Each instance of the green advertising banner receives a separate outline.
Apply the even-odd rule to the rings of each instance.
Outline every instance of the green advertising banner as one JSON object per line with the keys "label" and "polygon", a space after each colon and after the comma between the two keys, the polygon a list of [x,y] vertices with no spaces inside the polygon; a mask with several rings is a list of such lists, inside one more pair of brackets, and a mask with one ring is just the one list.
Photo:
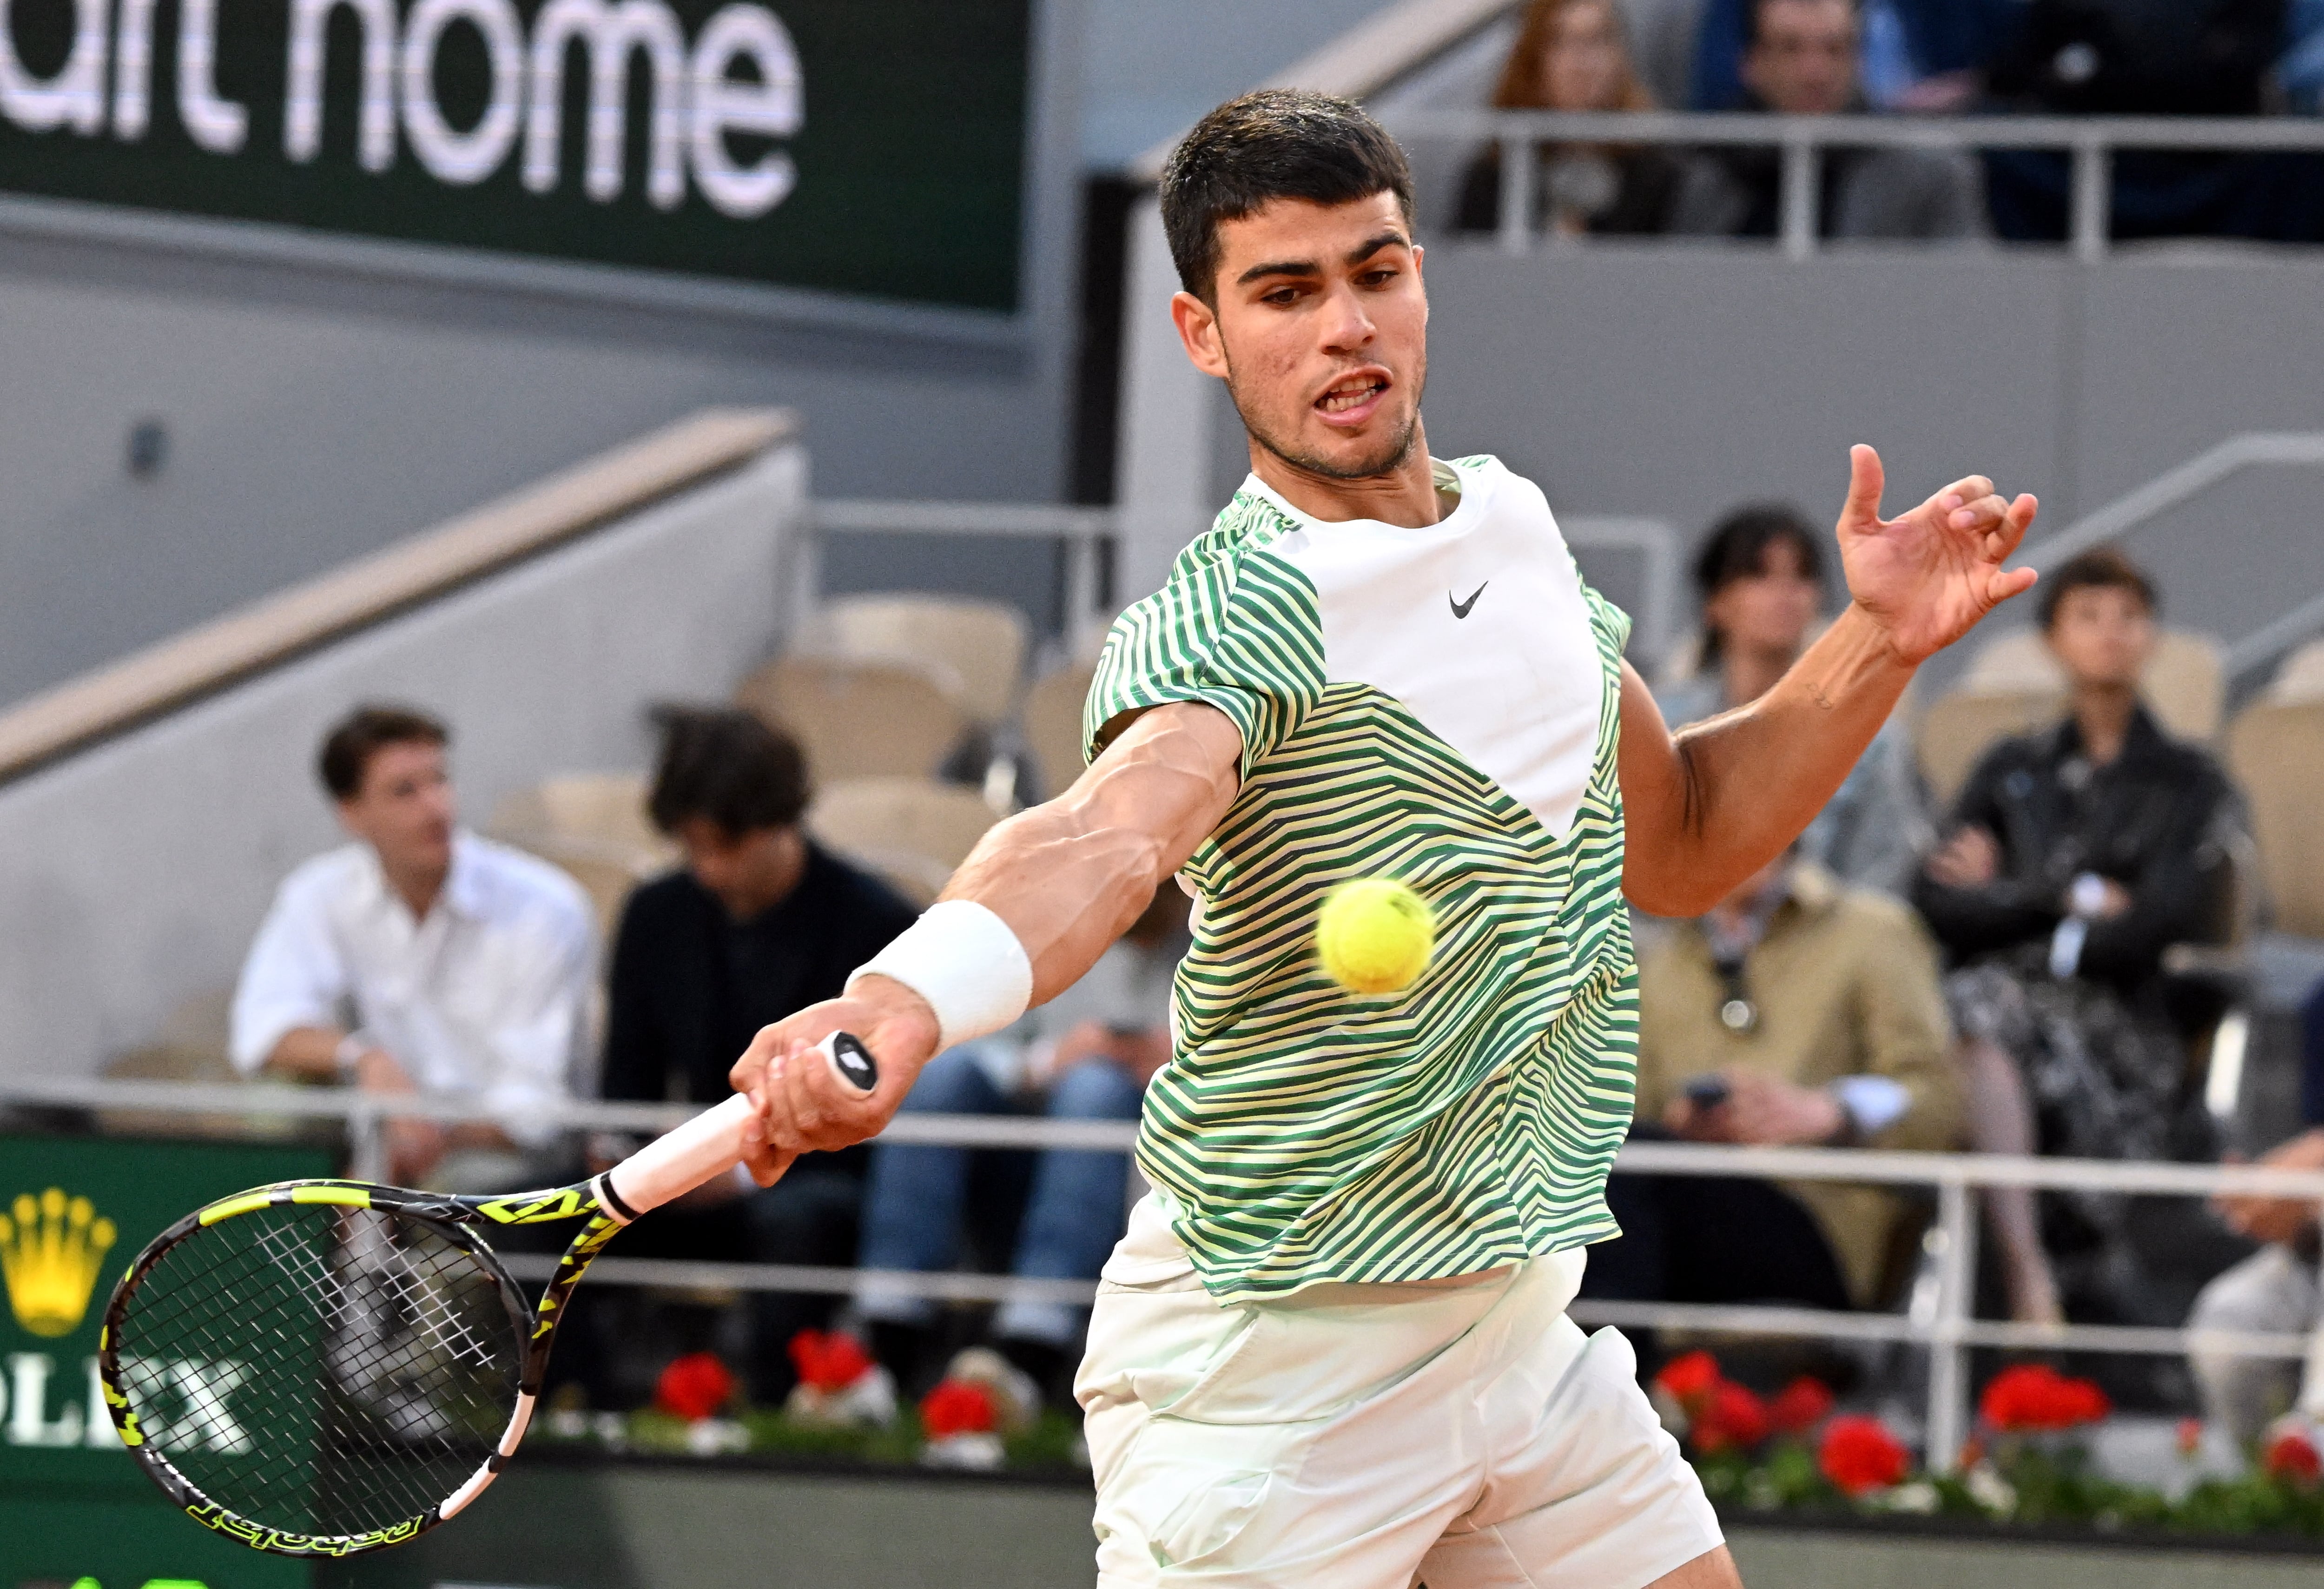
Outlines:
{"label": "green advertising banner", "polygon": [[0,191],[777,286],[988,311],[1017,309],[1029,72],[1030,0],[0,0]]}
{"label": "green advertising banner", "polygon": [[0,1316],[0,1589],[29,1584],[134,1589],[152,1580],[217,1589],[270,1589],[308,1582],[302,1565],[264,1557],[211,1534],[177,1513],[137,1469],[118,1443],[94,1378],[97,1339],[106,1297],[132,1257],[167,1224],[200,1205],[254,1185],[332,1173],[330,1154],[318,1149],[0,1135],[0,1280],[7,1306]]}

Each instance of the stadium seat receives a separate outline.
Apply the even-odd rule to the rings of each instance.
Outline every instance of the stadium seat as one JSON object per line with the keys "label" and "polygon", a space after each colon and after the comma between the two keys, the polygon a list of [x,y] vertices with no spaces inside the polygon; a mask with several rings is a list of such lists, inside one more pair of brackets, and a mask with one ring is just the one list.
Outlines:
{"label": "stadium seat", "polygon": [[646,781],[634,774],[574,774],[554,778],[504,797],[495,808],[487,831],[490,836],[549,861],[572,875],[590,897],[604,941],[609,944],[622,905],[635,884],[675,864],[677,847],[652,827],[645,813]]}
{"label": "stadium seat", "polygon": [[2246,792],[2276,926],[2285,932],[2324,938],[2324,827],[2317,821],[2317,791],[2324,789],[2324,688],[2301,698],[2283,700],[2273,693],[2240,714],[2227,736],[2227,758],[2233,775]]}
{"label": "stadium seat", "polygon": [[1012,605],[945,596],[899,594],[840,597],[826,602],[807,620],[794,651],[802,655],[917,663],[952,682],[954,697],[973,721],[989,730],[1005,722],[1015,707],[1029,642],[1026,618]]}
{"label": "stadium seat", "polygon": [[[1923,775],[1941,805],[1950,805],[1983,753],[2002,737],[2031,731],[2058,717],[2064,707],[2063,679],[2037,632],[2019,629],[1997,635],[1978,649],[1959,687],[1929,707],[1918,727],[1919,758]],[[2165,731],[2198,744],[2216,740],[2224,714],[2226,690],[2224,651],[2217,641],[2199,633],[2163,630],[2143,688],[2147,704]]]}
{"label": "stadium seat", "polygon": [[2268,699],[2282,703],[2324,699],[2324,640],[2317,640],[2296,650],[2281,664],[2265,694]]}
{"label": "stadium seat", "polygon": [[795,653],[761,668],[747,678],[736,694],[737,704],[793,734],[805,752],[811,774],[818,781],[839,781],[867,777],[932,775],[971,727],[949,670],[904,660],[863,660]]}
{"label": "stadium seat", "polygon": [[807,814],[807,828],[817,840],[879,872],[919,905],[931,902],[980,838],[1000,818],[975,790],[924,778],[878,777],[842,781],[824,787]]}
{"label": "stadium seat", "polygon": [[1094,677],[1093,662],[1069,662],[1043,675],[1028,689],[1021,716],[1023,738],[1036,762],[1042,790],[1049,797],[1063,792],[1079,774],[1084,766],[1082,730],[1083,708]]}

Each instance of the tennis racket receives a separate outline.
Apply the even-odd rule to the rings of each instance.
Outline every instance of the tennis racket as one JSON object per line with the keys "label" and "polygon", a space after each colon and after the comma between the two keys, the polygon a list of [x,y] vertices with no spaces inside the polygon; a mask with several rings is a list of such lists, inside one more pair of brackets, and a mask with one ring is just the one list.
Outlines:
{"label": "tennis racket", "polygon": [[[742,1163],[752,1102],[739,1094],[656,1140],[607,1172],[564,1188],[493,1197],[449,1196],[336,1179],[281,1182],[214,1202],[172,1224],[138,1255],[109,1300],[100,1339],[98,1370],[112,1419],[132,1455],[171,1500],[201,1525],[261,1550],[292,1557],[346,1557],[407,1542],[462,1511],[493,1481],[524,1437],[564,1307],[590,1262],[624,1225]],[[583,1221],[537,1304],[531,1304],[480,1233],[493,1226]],[[819,1046],[844,1084],[868,1094],[878,1079],[872,1055],[857,1039],[842,1032]]]}

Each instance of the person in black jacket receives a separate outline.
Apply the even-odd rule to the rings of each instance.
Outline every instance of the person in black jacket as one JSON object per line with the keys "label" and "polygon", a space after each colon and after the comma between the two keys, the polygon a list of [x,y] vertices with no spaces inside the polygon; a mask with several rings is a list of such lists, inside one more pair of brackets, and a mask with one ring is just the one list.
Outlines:
{"label": "person in black jacket", "polygon": [[[2015,1062],[1986,1068],[1999,1087],[2021,1086],[2033,1117],[2032,1141],[2042,1151],[2078,1157],[2163,1159],[2181,1146],[2173,1132],[2187,1121],[2188,1052],[2165,1008],[2162,960],[2169,946],[2213,937],[2237,807],[2227,780],[2206,752],[2170,739],[2138,700],[2139,681],[2155,644],[2156,596],[2149,578],[2121,552],[2101,548],[2076,557],[2043,581],[2041,614],[2048,643],[2069,679],[2071,709],[2056,728],[2005,741],[1985,755],[1961,793],[1947,836],[1915,882],[1914,900],[1958,968],[1948,979],[1948,996],[1962,1034]],[[2080,1194],[2046,1203],[2043,1227],[2069,1297],[2109,1293],[2118,1304],[2130,1290],[2121,1198]]]}
{"label": "person in black jacket", "polygon": [[[676,709],[663,714],[664,739],[648,806],[652,821],[684,846],[685,867],[640,886],[625,906],[613,945],[601,1085],[604,1098],[716,1104],[731,1095],[728,1070],[761,1027],[843,992],[849,975],[915,920],[917,911],[885,882],[821,848],[800,827],[809,781],[798,746],[746,712]],[[716,1183],[649,1217],[623,1243],[633,1255],[844,1266],[853,1263],[868,1148],[807,1156],[771,1188],[749,1188],[740,1178]],[[797,1329],[822,1326],[834,1306],[830,1298],[762,1292],[755,1306],[755,1387],[761,1402],[779,1401],[792,1381],[786,1347]]]}

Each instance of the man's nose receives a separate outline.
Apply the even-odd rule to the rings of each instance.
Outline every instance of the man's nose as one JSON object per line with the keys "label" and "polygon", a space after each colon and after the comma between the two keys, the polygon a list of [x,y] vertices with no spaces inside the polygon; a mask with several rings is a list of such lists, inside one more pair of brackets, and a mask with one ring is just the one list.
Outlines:
{"label": "man's nose", "polygon": [[1343,286],[1332,293],[1321,327],[1325,348],[1342,350],[1362,347],[1373,339],[1376,328],[1355,292]]}

